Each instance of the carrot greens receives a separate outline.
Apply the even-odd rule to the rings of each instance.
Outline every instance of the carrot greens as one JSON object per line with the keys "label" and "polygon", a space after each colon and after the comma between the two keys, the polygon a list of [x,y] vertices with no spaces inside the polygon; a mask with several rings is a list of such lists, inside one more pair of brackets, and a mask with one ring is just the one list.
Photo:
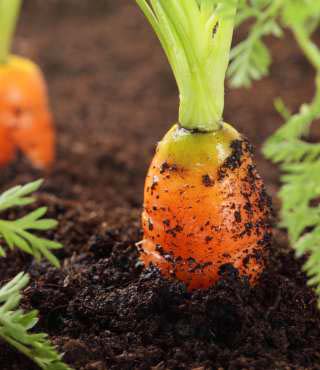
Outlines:
{"label": "carrot greens", "polygon": [[[50,261],[54,266],[59,267],[59,261],[50,250],[58,249],[63,246],[59,243],[36,236],[30,231],[37,230],[48,230],[54,228],[57,224],[56,220],[42,218],[47,211],[47,207],[41,207],[25,216],[14,221],[8,220],[0,220],[0,242],[5,241],[9,248],[12,249],[16,247],[29,254],[33,255],[37,261],[44,257]],[[23,186],[18,186],[11,189],[4,193],[0,197],[0,212],[16,206],[22,206],[33,203],[36,200],[29,195],[37,190],[41,185],[43,181],[39,180]],[[0,245],[0,256],[5,256],[5,249]]]}
{"label": "carrot greens", "polygon": [[277,15],[282,2],[282,0],[268,0],[266,1],[259,1],[253,2],[248,5],[244,1],[239,7],[236,23],[238,26],[249,18],[255,18],[255,23],[251,28],[248,37],[232,49],[230,57],[231,61],[228,73],[232,87],[250,86],[251,81],[259,79],[267,74],[271,63],[271,57],[267,47],[263,41],[263,37],[271,34],[277,36],[282,36],[282,30],[278,24],[275,15]]}
{"label": "carrot greens", "polygon": [[0,64],[3,64],[7,63],[10,51],[12,38],[15,28],[22,2],[22,0],[0,0]]}
{"label": "carrot greens", "polygon": [[266,142],[264,148],[264,154],[273,161],[280,164],[283,174],[281,178],[283,185],[279,194],[282,201],[281,220],[281,226],[288,229],[290,240],[295,249],[297,257],[308,254],[307,261],[304,268],[309,278],[309,285],[314,286],[320,302],[320,207],[319,203],[320,193],[320,143],[312,143],[307,141],[311,124],[320,118],[320,48],[312,38],[320,23],[320,2],[312,0],[274,0],[250,1],[245,0],[241,4],[237,20],[238,25],[249,18],[253,22],[247,38],[235,47],[231,53],[231,63],[229,74],[232,86],[249,86],[253,80],[259,79],[268,73],[271,62],[271,55],[263,40],[264,36],[271,34],[281,37],[283,29],[288,29],[293,35],[302,52],[315,70],[315,95],[312,103],[302,103],[300,111],[293,115],[280,98],[276,99],[276,108],[282,116],[285,122]]}
{"label": "carrot greens", "polygon": [[170,1],[162,0],[136,0],[159,38],[163,48],[170,63],[180,92],[180,103],[179,122],[184,128],[210,132],[220,128],[224,104],[224,81],[229,59],[229,55],[233,31],[237,0],[224,1],[208,0],[174,0]]}
{"label": "carrot greens", "polygon": [[21,290],[25,288],[29,281],[28,275],[21,273],[0,289],[0,337],[12,346],[35,362],[41,369],[48,370],[70,370],[70,368],[61,361],[62,356],[57,353],[55,348],[48,340],[46,334],[40,333],[31,333],[30,330],[38,323],[37,311],[24,312],[18,308],[21,298]]}
{"label": "carrot greens", "polygon": [[[42,333],[34,333],[30,332],[38,322],[37,311],[25,312],[19,308],[22,294],[22,290],[26,287],[29,281],[29,276],[24,273],[20,273],[16,277],[0,288],[0,337],[10,345],[33,361],[43,370],[70,370],[70,368],[62,362],[62,356],[57,353],[55,348],[49,341],[46,334]],[[62,247],[59,243],[36,237],[30,230],[49,230],[56,226],[57,222],[50,219],[41,219],[47,209],[43,208],[39,209],[22,218],[15,221],[0,221],[0,235],[10,248],[17,247],[26,252],[34,256],[38,261],[41,257],[45,257],[54,265],[59,267],[59,262],[49,250]],[[0,212],[16,206],[24,206],[33,203],[35,199],[30,195],[39,188],[42,182],[41,180],[22,186],[17,186],[4,193],[0,197]],[[5,255],[4,249],[0,247],[1,256]]]}

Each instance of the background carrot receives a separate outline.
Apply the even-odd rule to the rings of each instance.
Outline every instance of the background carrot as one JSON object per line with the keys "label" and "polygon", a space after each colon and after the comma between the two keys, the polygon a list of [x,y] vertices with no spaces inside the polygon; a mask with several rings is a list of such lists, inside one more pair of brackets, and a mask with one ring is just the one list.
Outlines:
{"label": "background carrot", "polygon": [[0,141],[6,143],[4,147],[3,152],[0,156],[0,165],[5,165],[14,158],[15,150],[19,149],[30,159],[34,166],[42,168],[47,168],[51,166],[54,160],[55,152],[55,133],[52,123],[52,119],[48,101],[46,85],[42,74],[39,68],[29,60],[9,55],[10,44],[14,28],[21,4],[21,0],[0,0],[0,45]]}
{"label": "background carrot", "polygon": [[174,72],[180,93],[180,108],[179,123],[173,127],[159,144],[147,176],[145,188],[144,211],[142,217],[144,236],[141,246],[141,258],[146,266],[152,264],[158,267],[164,275],[176,277],[185,282],[190,289],[208,287],[218,280],[219,276],[233,266],[238,269],[241,275],[247,275],[251,283],[255,283],[264,267],[270,236],[270,201],[252,160],[252,150],[250,144],[234,129],[222,121],[224,101],[224,80],[228,63],[236,10],[236,2],[214,2],[192,0],[170,1],[159,0],[151,2],[136,0],[159,37]]}

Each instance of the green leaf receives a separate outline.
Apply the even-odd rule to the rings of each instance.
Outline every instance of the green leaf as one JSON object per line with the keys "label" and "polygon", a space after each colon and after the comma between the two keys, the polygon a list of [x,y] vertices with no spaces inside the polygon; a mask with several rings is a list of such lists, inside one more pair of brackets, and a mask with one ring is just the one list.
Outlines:
{"label": "green leaf", "polygon": [[30,204],[34,202],[34,198],[28,196],[33,193],[39,189],[43,182],[43,180],[38,180],[28,184],[24,186],[16,186],[5,192],[0,196],[0,211],[2,211],[15,206],[24,206]]}
{"label": "green leaf", "polygon": [[236,45],[231,52],[230,59],[230,64],[228,72],[231,87],[249,87],[253,81],[261,79],[269,73],[270,66],[272,61],[270,53],[263,40],[264,36],[272,35],[278,37],[282,36],[282,29],[278,22],[277,18],[281,9],[279,1],[269,0],[255,1],[242,1],[240,4],[236,22],[238,26],[243,22],[249,18],[253,18],[254,22],[250,29],[249,33],[245,40]]}
{"label": "green leaf", "polygon": [[[59,243],[36,236],[31,232],[36,231],[44,231],[54,229],[57,225],[57,220],[43,218],[47,211],[47,207],[41,207],[19,219],[11,221],[0,220],[0,239],[2,238],[7,244],[10,249],[18,248],[27,253],[33,255],[36,260],[39,261],[43,258],[45,258],[52,264],[58,268],[60,265],[59,261],[50,250],[60,249],[63,246]],[[42,179],[23,186],[17,186],[0,195],[0,211],[15,206],[19,206],[33,202],[35,199],[29,196],[38,189],[42,183]],[[5,256],[5,252],[3,248],[0,248],[0,256]]]}
{"label": "green leaf", "polygon": [[38,320],[37,315],[37,311],[34,310],[26,313],[18,308],[21,298],[21,290],[26,287],[29,281],[28,275],[21,273],[0,289],[0,337],[37,364],[42,370],[71,370],[67,365],[62,362],[61,355],[57,353],[56,349],[49,341],[46,334],[42,333],[30,333],[30,330],[34,328]]}
{"label": "green leaf", "polygon": [[304,24],[312,19],[312,18],[320,16],[320,2],[312,0],[288,0],[284,2],[283,16],[283,21],[287,26],[291,26]]}
{"label": "green leaf", "polygon": [[320,194],[320,143],[310,143],[305,140],[312,122],[320,117],[320,76],[317,80],[317,89],[315,98],[311,104],[303,104],[297,114],[290,116],[287,120],[267,141],[264,147],[264,154],[273,161],[280,164],[282,172],[281,180],[282,186],[279,195],[282,202],[281,217],[281,226],[287,228],[290,240],[295,250],[297,258],[307,254],[307,261],[303,267],[308,277],[308,284],[314,288],[319,300],[319,308],[320,306]]}

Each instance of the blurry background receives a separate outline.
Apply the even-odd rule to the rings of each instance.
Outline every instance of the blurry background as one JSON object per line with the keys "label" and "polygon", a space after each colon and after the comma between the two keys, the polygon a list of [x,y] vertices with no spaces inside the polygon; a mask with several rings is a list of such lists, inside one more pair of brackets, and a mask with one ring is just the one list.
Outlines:
{"label": "blurry background", "polygon": [[[158,42],[133,0],[26,0],[14,45],[15,52],[35,60],[42,68],[48,81],[52,107],[58,132],[58,155],[56,165],[52,173],[46,175],[47,179],[44,189],[59,198],[80,202],[110,218],[111,209],[130,209],[141,207],[144,177],[156,143],[176,119],[178,106],[177,90],[168,64]],[[274,58],[271,76],[255,84],[252,89],[232,90],[227,87],[225,120],[233,124],[249,138],[256,148],[258,167],[267,184],[270,193],[274,196],[278,187],[278,175],[276,169],[260,155],[260,146],[282,121],[273,107],[273,99],[280,95],[294,112],[301,103],[309,100],[313,93],[313,71],[298,51],[289,34],[285,39],[270,39]],[[22,183],[43,175],[33,170],[23,159],[1,172],[0,189],[8,188],[14,183]],[[235,40],[240,39],[242,31],[237,30]]]}

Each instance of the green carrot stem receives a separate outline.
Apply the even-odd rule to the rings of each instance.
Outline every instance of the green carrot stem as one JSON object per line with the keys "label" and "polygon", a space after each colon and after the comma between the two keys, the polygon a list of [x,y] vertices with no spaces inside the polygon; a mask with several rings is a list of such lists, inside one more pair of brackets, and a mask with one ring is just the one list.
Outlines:
{"label": "green carrot stem", "polygon": [[292,25],[292,30],[297,42],[310,62],[317,71],[319,74],[320,72],[320,50],[316,45],[311,39],[310,33],[301,25],[299,24],[296,24]]}
{"label": "green carrot stem", "polygon": [[220,130],[224,106],[224,85],[226,72],[228,65],[237,5],[237,0],[214,1],[210,0],[135,0],[149,21],[160,41],[170,63],[177,83],[180,95],[179,122],[181,126],[187,129],[208,132]]}
{"label": "green carrot stem", "polygon": [[12,39],[15,29],[19,14],[20,8],[21,8],[22,0],[0,0],[0,64],[3,64],[7,63],[10,52]]}

